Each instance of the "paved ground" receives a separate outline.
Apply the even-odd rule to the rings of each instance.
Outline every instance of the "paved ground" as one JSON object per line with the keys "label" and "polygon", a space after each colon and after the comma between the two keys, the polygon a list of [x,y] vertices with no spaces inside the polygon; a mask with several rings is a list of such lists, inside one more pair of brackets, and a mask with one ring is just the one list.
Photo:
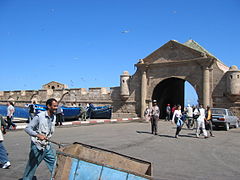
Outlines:
{"label": "paved ground", "polygon": [[[152,162],[153,166],[153,176],[157,179],[182,180],[203,180],[207,179],[214,180],[239,180],[240,178],[240,129],[232,129],[227,132],[222,130],[214,132],[216,137],[205,139],[202,138],[198,139],[193,135],[194,131],[185,129],[181,132],[182,136],[178,139],[173,138],[175,131],[175,126],[167,122],[159,122],[159,135],[155,136],[149,133],[150,124],[146,123],[141,123],[133,122],[131,123],[109,124],[102,124],[89,126],[67,127],[57,128],[56,132],[53,139],[57,141],[71,143],[76,142],[80,142],[100,147]],[[19,179],[22,176],[28,156],[29,148],[29,137],[21,130],[13,132],[9,132],[5,138],[5,145],[8,150],[12,166],[9,170],[0,169],[0,179],[7,180]],[[37,179],[42,180],[49,179],[49,173],[44,163],[42,163],[37,172]]]}
{"label": "paved ground", "polygon": [[[62,123],[62,126],[67,126],[84,125],[90,125],[97,124],[114,123],[131,122],[136,121],[134,122],[139,121],[141,121],[141,118],[135,117],[137,118],[126,118],[110,119],[88,119],[85,121],[78,120],[70,121],[66,121]],[[24,129],[27,125],[29,123],[26,123],[26,119],[24,120],[16,120],[13,122],[17,125],[16,129],[19,130]]]}

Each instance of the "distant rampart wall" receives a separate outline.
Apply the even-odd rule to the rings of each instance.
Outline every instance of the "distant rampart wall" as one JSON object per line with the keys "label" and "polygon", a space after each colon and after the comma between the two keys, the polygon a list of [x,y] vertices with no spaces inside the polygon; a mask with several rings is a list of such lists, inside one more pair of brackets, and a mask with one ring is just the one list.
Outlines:
{"label": "distant rampart wall", "polygon": [[88,103],[92,103],[96,106],[111,105],[113,106],[113,118],[124,117],[132,117],[136,116],[135,109],[135,101],[122,101],[120,97],[120,87],[112,87],[110,88],[98,87],[96,88],[91,88],[87,89],[83,88],[68,89],[58,90],[49,89],[47,90],[28,90],[6,91],[0,91],[0,104],[6,104],[8,100],[14,102],[15,106],[23,106],[26,104],[31,103],[35,101],[40,104],[45,104],[47,99],[52,98],[56,99],[62,103],[67,106],[79,106],[81,103],[84,107]]}

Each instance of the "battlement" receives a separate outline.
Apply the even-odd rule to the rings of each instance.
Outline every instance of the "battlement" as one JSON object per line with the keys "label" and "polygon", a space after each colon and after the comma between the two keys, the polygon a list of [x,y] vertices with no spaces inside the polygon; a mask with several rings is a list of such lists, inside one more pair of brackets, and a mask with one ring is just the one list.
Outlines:
{"label": "battlement", "polygon": [[111,103],[111,88],[103,87],[96,87],[94,88],[88,88],[90,89],[83,88],[61,89],[50,89],[30,90],[26,90],[4,91],[0,91],[0,103],[4,103],[8,101],[12,101],[16,104],[21,105],[35,101],[38,103],[42,103],[46,101],[48,98],[52,97],[65,103],[79,103],[86,102],[84,103],[93,102],[100,102]]}

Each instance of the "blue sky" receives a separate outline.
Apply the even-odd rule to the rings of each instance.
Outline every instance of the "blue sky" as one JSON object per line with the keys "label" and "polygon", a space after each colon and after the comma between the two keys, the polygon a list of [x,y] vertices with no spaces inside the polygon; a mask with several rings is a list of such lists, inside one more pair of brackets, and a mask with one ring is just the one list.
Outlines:
{"label": "blue sky", "polygon": [[184,0],[113,0],[38,0],[0,0],[0,51],[1,69],[0,74],[1,90],[40,89],[42,85],[54,80],[66,84],[71,88],[108,87],[119,86],[119,76],[124,70],[128,70],[132,75],[136,71],[134,64],[170,40],[174,39],[182,43],[190,39],[194,40],[229,66],[234,64],[239,66],[240,38],[239,34],[240,30],[240,2],[236,0],[204,0],[200,1]]}

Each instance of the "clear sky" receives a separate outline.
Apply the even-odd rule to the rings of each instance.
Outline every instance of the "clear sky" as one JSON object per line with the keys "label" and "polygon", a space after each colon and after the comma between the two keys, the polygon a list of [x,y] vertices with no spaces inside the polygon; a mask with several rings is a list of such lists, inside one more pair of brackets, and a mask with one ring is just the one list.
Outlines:
{"label": "clear sky", "polygon": [[154,51],[170,40],[176,40],[182,43],[190,39],[194,40],[222,61],[228,66],[235,65],[239,66],[240,54],[240,34],[240,0],[203,0],[199,1],[189,0],[68,0],[0,0],[0,59],[1,63],[0,80],[1,84],[0,90],[40,89],[42,85],[54,80],[66,84],[71,88],[108,87],[119,86],[119,76],[125,69],[134,75],[135,71],[134,64]]}

